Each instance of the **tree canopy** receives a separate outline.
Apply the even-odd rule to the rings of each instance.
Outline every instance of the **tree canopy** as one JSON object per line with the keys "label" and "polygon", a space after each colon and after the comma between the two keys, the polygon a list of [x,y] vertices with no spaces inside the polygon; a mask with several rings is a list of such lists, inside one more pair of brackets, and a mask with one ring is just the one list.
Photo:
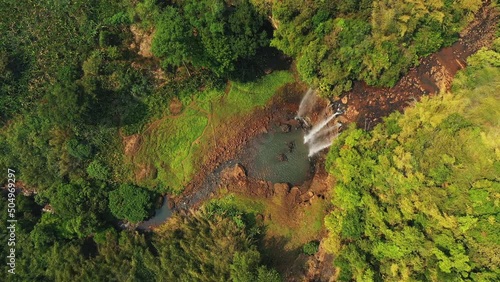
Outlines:
{"label": "tree canopy", "polygon": [[142,188],[133,185],[125,184],[121,184],[118,189],[109,192],[109,207],[113,215],[120,219],[125,219],[131,222],[139,222],[147,218],[151,211],[152,205],[152,198],[149,192]]}
{"label": "tree canopy", "polygon": [[219,75],[226,75],[235,70],[235,63],[241,59],[250,58],[255,55],[257,48],[266,45],[268,35],[263,28],[263,18],[255,10],[248,0],[229,1],[219,0],[200,1],[194,0],[185,0],[178,6],[168,6],[159,12],[156,24],[156,30],[152,45],[152,50],[155,55],[161,58],[166,65],[178,66],[185,62],[200,67],[207,67]]}
{"label": "tree canopy", "polygon": [[338,1],[308,1],[293,0],[274,2],[271,9],[271,15],[277,26],[271,44],[297,60],[297,69],[303,80],[319,88],[329,95],[338,95],[351,88],[353,80],[364,80],[370,85],[385,86],[393,86],[399,78],[409,67],[418,63],[418,58],[433,53],[443,46],[447,46],[457,40],[459,31],[464,27],[481,5],[481,1],[461,1],[457,3],[449,1],[390,1],[382,0]]}
{"label": "tree canopy", "polygon": [[328,248],[337,256],[335,264],[340,270],[340,280],[347,281],[352,279],[365,281],[372,280],[396,281],[419,280],[446,281],[494,281],[500,276],[499,220],[497,196],[500,185],[500,146],[498,135],[500,125],[499,86],[500,68],[497,51],[483,49],[469,59],[469,67],[458,75],[454,82],[452,94],[445,94],[430,98],[425,98],[414,107],[406,110],[404,114],[393,114],[371,132],[351,128],[336,141],[328,157],[330,171],[337,179],[333,201],[335,209],[325,220],[330,233]]}

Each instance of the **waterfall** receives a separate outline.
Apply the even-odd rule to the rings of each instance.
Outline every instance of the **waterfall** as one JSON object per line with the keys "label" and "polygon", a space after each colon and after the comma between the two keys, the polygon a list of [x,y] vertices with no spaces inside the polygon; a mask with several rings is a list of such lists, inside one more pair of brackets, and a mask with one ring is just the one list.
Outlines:
{"label": "waterfall", "polygon": [[[330,127],[326,127],[321,130],[315,134],[315,138],[319,138],[318,139],[333,132],[341,127],[342,124],[338,122],[334,125]],[[308,142],[310,140],[309,138]]]}
{"label": "waterfall", "polygon": [[[315,124],[312,124],[312,128],[304,135],[304,143],[308,145],[309,151],[309,158],[324,149],[329,147],[334,139],[339,135],[338,130],[342,125],[341,123],[337,122],[333,125],[329,123],[342,113],[341,109],[333,114],[325,117],[326,113],[330,110],[327,106],[319,116],[324,117]],[[316,90],[308,89],[300,103],[296,119],[302,120],[307,126],[309,126],[305,118],[313,109],[317,99],[315,94]],[[336,129],[338,131],[334,133]]]}
{"label": "waterfall", "polygon": [[336,113],[323,120],[319,123],[318,124],[313,126],[313,127],[309,133],[305,135],[304,139],[304,143],[308,143],[308,141],[312,138],[314,138],[316,134],[320,131],[333,119],[341,113],[336,112]]}
{"label": "waterfall", "polygon": [[309,152],[308,156],[311,157],[322,150],[327,148],[330,147],[334,139],[338,137],[339,134],[336,134],[332,136],[323,140],[321,140],[316,143],[312,143],[309,147]]}
{"label": "waterfall", "polygon": [[303,119],[307,113],[311,112],[316,100],[315,91],[310,88],[309,88],[301,101],[297,115],[298,118]]}

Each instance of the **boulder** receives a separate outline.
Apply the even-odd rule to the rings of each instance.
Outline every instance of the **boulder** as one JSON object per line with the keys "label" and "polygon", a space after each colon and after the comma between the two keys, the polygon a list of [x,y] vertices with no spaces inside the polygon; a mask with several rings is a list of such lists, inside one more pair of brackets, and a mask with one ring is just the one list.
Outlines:
{"label": "boulder", "polygon": [[283,153],[278,155],[278,159],[280,162],[284,162],[288,161],[288,159],[286,155],[286,154]]}
{"label": "boulder", "polygon": [[225,168],[221,173],[221,179],[231,181],[231,182],[237,180],[238,182],[242,182],[246,180],[247,176],[245,168],[240,164],[239,163],[235,165],[236,166]]}
{"label": "boulder", "polygon": [[290,132],[291,128],[292,127],[288,124],[282,124],[280,127],[281,131],[285,133],[286,133]]}
{"label": "boulder", "polygon": [[281,196],[285,196],[289,191],[290,186],[286,183],[275,183],[273,187],[273,188],[275,195]]}
{"label": "boulder", "polygon": [[291,203],[299,203],[300,201],[300,197],[301,193],[299,188],[297,187],[292,187],[292,188],[287,196],[287,201]]}
{"label": "boulder", "polygon": [[246,178],[247,175],[245,169],[242,165],[238,163],[234,166],[233,171],[232,173],[235,178],[242,179]]}

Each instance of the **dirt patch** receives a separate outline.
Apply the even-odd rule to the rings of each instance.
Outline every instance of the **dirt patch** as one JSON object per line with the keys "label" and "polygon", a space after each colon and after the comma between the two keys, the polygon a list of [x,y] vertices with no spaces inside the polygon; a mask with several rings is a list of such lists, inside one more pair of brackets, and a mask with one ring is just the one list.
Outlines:
{"label": "dirt patch", "polygon": [[142,139],[140,135],[139,134],[136,134],[132,135],[123,137],[124,152],[126,156],[131,157],[139,150],[141,143]]}
{"label": "dirt patch", "polygon": [[131,25],[130,27],[130,31],[131,31],[134,37],[134,41],[130,46],[131,49],[138,49],[138,54],[146,58],[150,58],[154,56],[153,55],[151,49],[152,39],[154,31],[152,30],[148,30],[146,31],[141,29],[137,26],[135,25]]}
{"label": "dirt patch", "polygon": [[449,90],[455,74],[466,66],[466,59],[483,47],[490,46],[495,38],[496,26],[498,15],[497,9],[486,4],[477,12],[476,17],[464,31],[460,34],[460,38],[455,44],[427,57],[421,59],[419,65],[413,68],[392,88],[371,87],[362,82],[355,82],[351,91],[343,95],[340,99],[349,105],[345,115],[348,121],[357,123],[358,127],[368,130],[372,128],[386,116],[395,111],[402,111],[408,106],[419,100],[423,95],[430,95]]}
{"label": "dirt patch", "polygon": [[183,109],[183,105],[181,101],[176,97],[175,97],[170,101],[169,106],[169,110],[172,115],[177,115],[181,113]]}
{"label": "dirt patch", "polygon": [[140,183],[139,182],[145,179],[155,179],[157,176],[157,170],[154,165],[147,163],[149,164],[142,164],[138,166],[137,167],[134,173],[136,178],[136,182]]}

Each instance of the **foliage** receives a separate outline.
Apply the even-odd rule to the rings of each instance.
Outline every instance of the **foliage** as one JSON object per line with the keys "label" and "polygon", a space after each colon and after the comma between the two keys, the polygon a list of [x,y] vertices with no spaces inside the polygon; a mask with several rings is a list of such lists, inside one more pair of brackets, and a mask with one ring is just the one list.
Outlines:
{"label": "foliage", "polygon": [[340,270],[340,281],[367,280],[403,281],[414,280],[457,281],[482,281],[493,280],[500,275],[498,209],[497,192],[500,187],[500,153],[499,133],[500,109],[498,105],[500,69],[493,60],[499,55],[492,51],[482,50],[469,59],[469,67],[457,75],[453,89],[454,95],[445,94],[431,98],[425,98],[413,108],[407,109],[404,115],[397,113],[393,114],[371,132],[350,128],[334,144],[328,156],[329,170],[337,179],[333,201],[335,208],[326,218],[325,223],[330,232],[326,247],[337,256],[335,263]]}
{"label": "foliage", "polygon": [[[248,1],[182,1],[174,5],[156,1],[57,1],[7,1],[0,5],[0,14],[5,21],[0,26],[0,150],[0,166],[14,168],[19,184],[37,192],[33,198],[17,195],[16,256],[16,276],[4,277],[8,281],[166,281],[164,273],[170,269],[183,271],[190,277],[189,271],[177,262],[176,258],[183,255],[187,261],[200,265],[198,255],[209,256],[200,246],[210,246],[212,235],[220,244],[212,245],[212,250],[228,247],[228,260],[215,264],[222,269],[210,272],[224,280],[239,277],[246,277],[255,281],[278,281],[277,272],[262,266],[252,238],[251,222],[243,222],[243,215],[230,217],[224,213],[200,216],[203,220],[177,219],[188,223],[158,236],[118,230],[118,218],[138,222],[148,216],[152,209],[151,191],[129,184],[136,180],[133,169],[124,160],[122,137],[141,132],[149,148],[139,152],[135,160],[143,164],[153,159],[158,178],[146,183],[149,189],[168,187],[170,192],[180,192],[196,171],[197,160],[205,151],[197,144],[213,138],[204,134],[213,110],[221,114],[220,119],[238,116],[266,103],[279,87],[292,80],[291,73],[278,72],[253,83],[238,84],[241,88],[254,87],[259,90],[242,99],[236,96],[248,93],[233,91],[230,104],[217,104],[225,94],[221,87],[223,80],[212,73],[225,76],[256,54],[256,50],[267,43],[262,17],[258,15]],[[192,41],[187,47],[190,53],[195,45],[202,50],[192,56],[162,57],[166,64],[191,64],[188,77],[168,72],[158,80],[150,70],[157,69],[156,60],[147,60],[135,53],[130,47],[134,39],[130,30],[132,25],[144,29],[157,29],[161,44],[158,52],[172,54],[183,46],[167,45],[183,36]],[[168,107],[174,96],[183,103],[184,111],[178,119],[170,117]],[[191,239],[199,249],[185,254],[177,254],[181,245],[189,246]],[[163,118],[167,121],[157,130],[145,125]],[[200,229],[182,240],[177,233],[191,228]],[[8,255],[6,237],[2,234],[2,255]],[[168,255],[168,265],[161,264],[158,253]],[[163,236],[175,238],[174,245],[165,244]],[[169,24],[171,19],[181,20],[181,30],[174,30],[179,24]],[[225,105],[245,111],[224,112]],[[194,234],[205,234],[205,239],[196,241]],[[0,207],[7,209],[3,192]],[[5,230],[6,214],[2,213],[2,225]],[[223,222],[221,229],[217,225],[221,217]],[[210,226],[210,233],[200,232]]]}
{"label": "foliage", "polygon": [[310,241],[312,242],[309,242],[303,246],[303,253],[307,255],[314,255],[318,252],[319,248],[319,242],[315,241]]}
{"label": "foliage", "polygon": [[[274,215],[282,213],[281,205],[253,199],[228,198],[214,202],[187,216],[176,215],[156,232],[144,234],[117,229],[118,219],[135,223],[146,218],[152,210],[152,190],[180,193],[199,169],[206,152],[217,146],[218,138],[232,138],[241,120],[256,108],[265,106],[283,85],[294,80],[291,72],[279,71],[256,79],[252,69],[264,62],[259,53],[268,43],[266,16],[278,26],[273,44],[297,59],[297,67],[303,80],[333,93],[349,89],[353,79],[363,79],[371,84],[390,85],[417,59],[451,43],[481,3],[477,1],[412,2],[362,1],[266,1],[256,0],[114,1],[6,0],[0,7],[0,69],[0,166],[14,168],[19,184],[37,192],[35,197],[17,196],[16,275],[4,278],[9,281],[281,281],[277,272],[261,264],[267,259],[258,251],[256,242],[263,229],[255,225],[255,215],[265,210]],[[392,116],[373,136],[353,129],[343,140],[345,147],[337,151],[340,161],[329,160],[334,170],[342,172],[335,204],[346,208],[335,210],[327,223],[332,232],[331,248],[337,251],[341,278],[374,277],[378,270],[394,277],[403,279],[410,268],[421,277],[446,281],[457,277],[485,280],[497,274],[497,241],[495,189],[498,190],[498,115],[496,90],[499,44],[495,42],[493,50],[483,50],[469,60],[469,69],[456,77],[454,92],[464,91],[457,99],[447,96],[440,102],[426,101],[406,118]],[[280,223],[270,223],[268,231],[285,238],[296,236],[288,245],[296,249],[319,235],[324,204],[317,204],[306,210],[295,230]],[[134,53],[132,27],[155,32],[151,50],[158,58],[146,58]],[[137,145],[124,156],[124,140],[131,134],[140,134]],[[368,149],[382,143],[395,147],[378,154]],[[182,110],[174,116],[169,107],[174,99],[182,104]],[[5,234],[1,234],[3,257],[8,253]],[[431,271],[415,260],[425,257]],[[6,229],[6,213],[2,213],[0,228]],[[160,58],[164,72],[154,72]],[[382,179],[374,176],[379,169],[385,173]],[[342,220],[335,230],[332,218]],[[0,208],[7,209],[3,193]]]}
{"label": "foliage", "polygon": [[148,191],[139,187],[127,184],[121,184],[118,189],[114,190],[109,193],[109,208],[113,215],[120,219],[124,219],[134,223],[144,220],[150,213],[152,208],[152,197]]}
{"label": "foliage", "polygon": [[[175,280],[188,281],[198,280],[203,281],[227,281],[231,278],[237,281],[245,281],[243,277],[256,272],[260,261],[259,254],[252,242],[252,238],[247,235],[244,228],[238,226],[235,221],[221,214],[213,214],[203,211],[192,213],[186,218],[175,217],[165,224],[160,232],[161,241],[156,243],[159,253],[160,266],[168,271],[161,276],[167,281]],[[214,256],[215,252],[219,255]]]}
{"label": "foliage", "polygon": [[183,63],[190,62],[193,55],[194,44],[196,44],[195,39],[190,33],[193,33],[189,28],[189,24],[183,17],[179,15],[179,10],[168,5],[161,13],[157,22],[158,29],[156,32],[152,45],[152,50],[157,57],[164,57],[163,62],[168,65],[173,65],[178,66]]}
{"label": "foliage", "polygon": [[275,1],[272,6],[272,18],[277,26],[271,44],[297,60],[297,70],[304,81],[317,87],[329,95],[337,95],[351,88],[352,80],[365,80],[369,85],[392,86],[409,67],[417,63],[419,57],[426,56],[444,46],[451,45],[458,37],[458,32],[464,27],[481,5],[481,1],[460,1],[456,4],[451,1],[397,1],[375,0],[349,1]]}
{"label": "foliage", "polygon": [[102,180],[108,180],[109,178],[109,169],[103,165],[103,164],[96,160],[95,160],[91,162],[87,168],[87,172],[90,178],[92,178]]}
{"label": "foliage", "polygon": [[226,75],[234,70],[234,64],[241,59],[249,58],[255,55],[257,48],[265,45],[267,36],[262,28],[263,20],[261,16],[256,13],[252,5],[246,0],[233,1],[211,0],[200,1],[196,0],[185,0],[178,6],[168,6],[160,12],[156,23],[157,29],[153,41],[152,50],[155,55],[163,59],[164,64],[178,66],[182,63],[189,63],[195,66],[209,68],[219,76]]}

